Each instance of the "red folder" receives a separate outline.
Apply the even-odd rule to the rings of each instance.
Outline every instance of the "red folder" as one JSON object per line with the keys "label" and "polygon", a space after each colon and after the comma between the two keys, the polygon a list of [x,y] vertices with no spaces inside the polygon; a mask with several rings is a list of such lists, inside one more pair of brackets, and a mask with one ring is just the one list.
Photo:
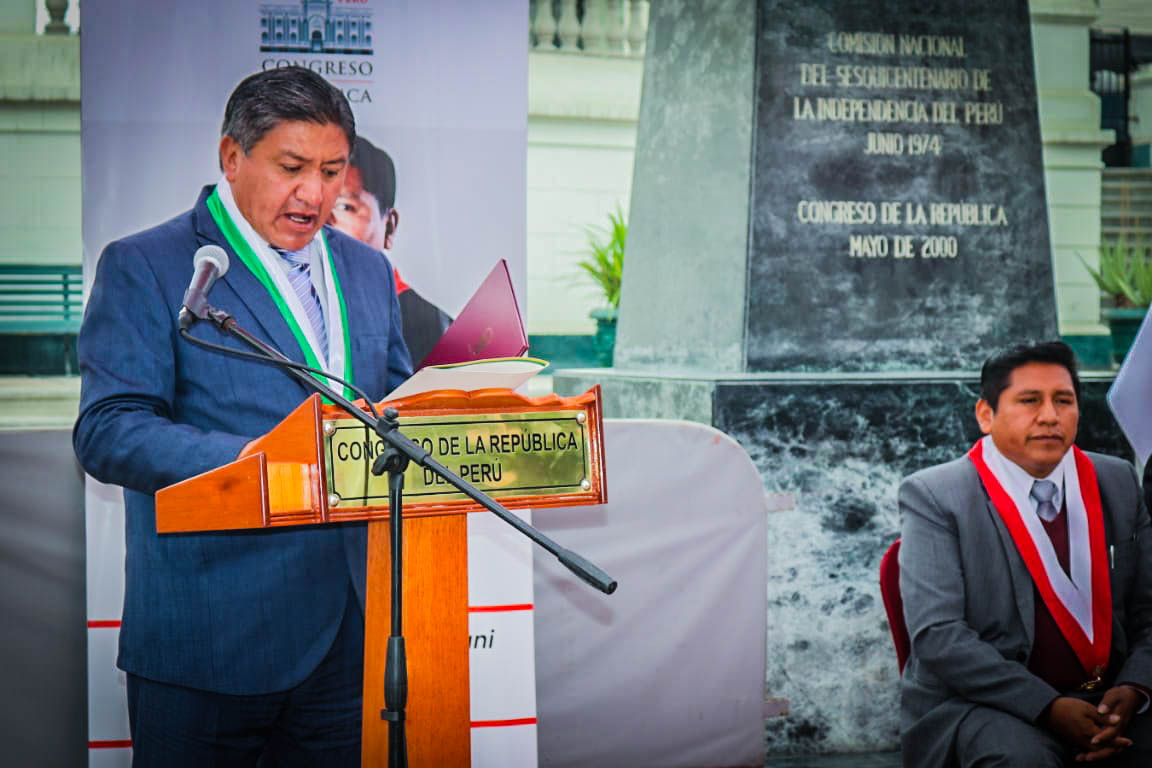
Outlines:
{"label": "red folder", "polygon": [[422,363],[421,367],[458,363],[490,358],[519,357],[528,350],[529,345],[505,259],[500,259],[457,317]]}

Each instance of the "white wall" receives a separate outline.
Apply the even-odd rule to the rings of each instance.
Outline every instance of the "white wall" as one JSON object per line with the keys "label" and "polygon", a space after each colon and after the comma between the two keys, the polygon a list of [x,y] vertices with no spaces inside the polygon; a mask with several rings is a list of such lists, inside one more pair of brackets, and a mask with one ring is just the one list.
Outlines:
{"label": "white wall", "polygon": [[1099,0],[1099,16],[1094,26],[1099,28],[1114,29],[1128,28],[1133,34],[1152,34],[1152,5],[1146,0]]}
{"label": "white wall", "polygon": [[1030,4],[1044,166],[1060,332],[1064,334],[1101,335],[1108,331],[1099,321],[1099,292],[1078,256],[1095,264],[1100,240],[1101,150],[1114,141],[1113,132],[1099,130],[1100,101],[1088,88],[1089,50],[1089,28],[1099,12],[1094,0],[1031,0]]}
{"label": "white wall", "polygon": [[80,264],[82,257],[80,218],[80,126],[79,103],[18,104],[0,103],[0,263]]}
{"label": "white wall", "polygon": [[1132,76],[1130,109],[1135,121],[1132,127],[1133,142],[1137,145],[1145,145],[1152,144],[1152,64],[1146,64],[1136,73]]}
{"label": "white wall", "polygon": [[44,26],[37,22],[37,10],[43,11],[43,0],[6,0],[0,3],[0,263],[81,263],[80,216],[80,184],[79,41],[75,35],[45,35],[35,33]]}
{"label": "white wall", "polygon": [[529,101],[527,163],[528,332],[534,334],[590,334],[595,327],[587,312],[604,304],[598,289],[575,265],[587,255],[588,227],[607,227],[609,214],[619,206],[626,216],[630,200],[633,160],[643,63],[642,59],[544,51],[529,54]]}

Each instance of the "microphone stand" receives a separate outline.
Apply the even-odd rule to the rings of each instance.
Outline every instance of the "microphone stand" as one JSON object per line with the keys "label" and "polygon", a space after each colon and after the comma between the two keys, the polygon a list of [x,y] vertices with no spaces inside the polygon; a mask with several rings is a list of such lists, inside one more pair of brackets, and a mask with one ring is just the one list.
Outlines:
{"label": "microphone stand", "polygon": [[380,716],[389,723],[389,768],[408,768],[405,723],[407,684],[406,654],[402,629],[402,519],[403,475],[410,461],[430,470],[553,555],[576,576],[605,594],[613,594],[618,583],[597,566],[573,551],[564,548],[441,464],[426,451],[399,430],[397,409],[387,407],[380,419],[358,407],[323,382],[295,367],[296,363],[278,350],[242,328],[230,314],[206,304],[200,313],[183,308],[180,313],[180,334],[192,343],[202,343],[192,337],[187,328],[198,319],[207,319],[223,331],[241,340],[269,362],[279,365],[307,388],[317,392],[363,423],[382,439],[385,447],[372,466],[372,473],[379,476],[387,471],[389,478],[389,520],[391,567],[391,628],[387,646],[385,681],[385,707]]}

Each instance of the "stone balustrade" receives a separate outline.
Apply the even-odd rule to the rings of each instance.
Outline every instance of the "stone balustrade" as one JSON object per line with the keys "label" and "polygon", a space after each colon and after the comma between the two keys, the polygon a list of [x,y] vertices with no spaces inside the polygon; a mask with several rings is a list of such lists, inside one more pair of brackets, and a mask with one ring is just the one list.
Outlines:
{"label": "stone balustrade", "polygon": [[530,0],[530,43],[532,50],[638,58],[643,56],[647,29],[649,0]]}
{"label": "stone balustrade", "polygon": [[[648,21],[649,0],[530,0],[530,44],[533,50],[632,57],[643,57]],[[65,18],[71,4],[69,0],[42,0],[49,19],[42,30],[45,35],[67,35],[78,31],[71,28]]]}
{"label": "stone balustrade", "polygon": [[49,20],[44,29],[44,33],[49,35],[60,34],[66,35],[72,33],[69,24],[64,20],[69,7],[69,0],[45,0],[45,6],[49,16]]}

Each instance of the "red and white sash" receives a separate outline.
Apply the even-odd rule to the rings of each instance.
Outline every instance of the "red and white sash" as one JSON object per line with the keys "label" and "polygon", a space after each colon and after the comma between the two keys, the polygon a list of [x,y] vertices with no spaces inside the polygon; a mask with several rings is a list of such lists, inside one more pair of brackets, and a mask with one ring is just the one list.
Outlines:
{"label": "red and white sash", "polygon": [[[1092,462],[1075,445],[1062,459],[1069,540],[1069,574],[1062,569],[1050,539],[1029,501],[1030,488],[1020,488],[1000,462],[1006,462],[987,436],[975,444],[968,455],[975,466],[995,508],[1005,524],[1045,604],[1087,673],[1099,677],[1107,666],[1110,652],[1112,613],[1108,557],[1097,477]],[[991,450],[985,450],[985,442],[989,443]]]}

